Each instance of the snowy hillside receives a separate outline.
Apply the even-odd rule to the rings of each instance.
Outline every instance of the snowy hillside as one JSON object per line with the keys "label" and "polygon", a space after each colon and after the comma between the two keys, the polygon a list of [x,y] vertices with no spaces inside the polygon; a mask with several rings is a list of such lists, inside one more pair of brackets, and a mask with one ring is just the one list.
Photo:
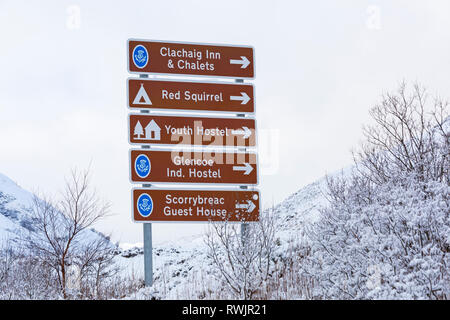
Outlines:
{"label": "snowy hillside", "polygon": [[29,209],[32,202],[33,195],[29,192],[23,189],[10,179],[4,175],[0,174],[0,243],[8,240],[16,242],[19,237],[33,230],[33,224]]}
{"label": "snowy hillside", "polygon": [[[30,192],[22,188],[9,178],[1,173],[0,176],[0,246],[7,241],[18,244],[19,239],[24,239],[28,233],[34,231],[33,224],[33,220],[30,207],[31,207],[33,199],[33,194]],[[87,230],[83,236],[83,239],[93,239],[103,235],[94,230]]]}
{"label": "snowy hillside", "polygon": [[[217,280],[211,270],[212,261],[207,256],[208,250],[203,237],[198,235],[173,240],[154,247],[153,253],[154,279],[155,283],[152,289],[143,289],[129,296],[130,299],[142,298],[173,299],[181,299],[198,295],[198,291],[205,290],[197,286],[215,283]],[[272,209],[277,225],[275,237],[277,244],[276,254],[281,257],[288,249],[291,244],[304,240],[304,227],[318,218],[318,209],[327,202],[323,194],[326,182],[323,178],[297,191]],[[0,174],[0,241],[10,240],[16,243],[29,232],[33,232],[33,221],[30,212],[33,194],[23,189],[6,176]],[[133,278],[143,282],[144,275],[143,248],[138,246],[130,249],[117,250],[116,261],[120,267],[122,276],[129,279]],[[98,236],[94,230],[88,230],[90,238]]]}
{"label": "snowy hillside", "polygon": [[[208,250],[203,236],[192,236],[183,238],[162,244],[153,248],[154,287],[150,289],[143,289],[127,298],[132,299],[147,299],[151,298],[164,299],[185,299],[199,296],[198,292],[203,290],[217,281],[211,271],[212,262],[207,255]],[[277,223],[275,238],[277,243],[276,255],[281,256],[287,252],[291,244],[304,240],[304,227],[318,219],[319,208],[327,202],[323,194],[326,182],[325,177],[297,191],[272,209]],[[123,270],[124,276],[130,276],[143,279],[143,249],[137,247],[131,249],[123,250],[117,259]]]}
{"label": "snowy hillside", "polygon": [[296,241],[300,240],[299,237],[304,235],[303,231],[305,226],[318,220],[319,216],[319,209],[328,202],[327,201],[324,196],[326,182],[326,178],[322,178],[317,181],[304,187],[286,199],[274,208],[274,214],[277,218],[278,230],[276,237],[285,243],[291,241]]}

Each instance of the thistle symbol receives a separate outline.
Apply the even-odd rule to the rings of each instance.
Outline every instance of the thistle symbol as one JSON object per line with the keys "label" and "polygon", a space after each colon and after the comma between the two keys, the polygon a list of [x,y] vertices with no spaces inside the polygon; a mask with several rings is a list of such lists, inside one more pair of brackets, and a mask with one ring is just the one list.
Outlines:
{"label": "thistle symbol", "polygon": [[135,58],[139,63],[143,63],[145,62],[147,58],[145,54],[145,51],[143,50],[137,50],[137,54],[135,54]]}

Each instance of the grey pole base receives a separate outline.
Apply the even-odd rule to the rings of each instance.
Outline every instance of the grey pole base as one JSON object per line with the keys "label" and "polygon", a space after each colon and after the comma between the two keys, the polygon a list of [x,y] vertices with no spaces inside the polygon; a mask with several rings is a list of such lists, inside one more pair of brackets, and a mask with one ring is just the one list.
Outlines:
{"label": "grey pole base", "polygon": [[150,223],[145,223],[143,224],[144,246],[144,261],[145,283],[145,287],[149,287],[153,285],[153,272],[152,249],[152,224]]}

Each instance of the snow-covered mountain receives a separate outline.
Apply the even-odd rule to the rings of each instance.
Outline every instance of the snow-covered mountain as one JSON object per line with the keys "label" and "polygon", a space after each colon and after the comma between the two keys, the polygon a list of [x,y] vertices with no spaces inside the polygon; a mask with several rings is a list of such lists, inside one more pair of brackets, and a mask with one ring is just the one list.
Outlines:
{"label": "snow-covered mountain", "polygon": [[[6,176],[0,173],[0,247],[8,241],[10,244],[19,243],[19,239],[24,239],[30,232],[34,232],[33,221],[33,217],[30,209],[33,201],[33,194],[30,192],[22,188],[12,180]],[[93,229],[84,231],[83,239],[94,239],[98,237],[103,237],[105,236]],[[116,246],[111,243],[111,247]]]}
{"label": "snow-covered mountain", "polygon": [[32,217],[30,213],[30,207],[32,202],[33,196],[31,193],[23,189],[5,175],[0,174],[0,243],[7,241],[11,241],[16,242],[23,235],[33,230],[33,224]]}

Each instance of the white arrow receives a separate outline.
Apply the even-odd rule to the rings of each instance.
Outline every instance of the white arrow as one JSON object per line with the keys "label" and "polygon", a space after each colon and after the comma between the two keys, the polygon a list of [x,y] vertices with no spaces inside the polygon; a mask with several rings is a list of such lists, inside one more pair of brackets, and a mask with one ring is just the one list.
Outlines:
{"label": "white arrow", "polygon": [[230,96],[230,100],[233,101],[241,101],[241,104],[244,105],[248,103],[250,99],[250,98],[245,92],[241,92],[241,95],[239,96]]}
{"label": "white arrow", "polygon": [[252,134],[252,132],[248,127],[244,126],[241,128],[244,130],[231,130],[231,133],[235,135],[243,135],[244,140],[245,139],[248,139]]}
{"label": "white arrow", "polygon": [[250,64],[250,62],[245,56],[241,56],[239,60],[234,59],[230,59],[230,64],[241,64],[241,68],[244,69]]}
{"label": "white arrow", "polygon": [[233,166],[233,171],[245,171],[244,174],[245,175],[249,175],[253,170],[253,166],[247,163],[244,163],[244,166]]}
{"label": "white arrow", "polygon": [[236,204],[236,209],[246,209],[247,212],[250,213],[256,208],[256,206],[251,200],[247,200],[247,203],[245,204]]}

